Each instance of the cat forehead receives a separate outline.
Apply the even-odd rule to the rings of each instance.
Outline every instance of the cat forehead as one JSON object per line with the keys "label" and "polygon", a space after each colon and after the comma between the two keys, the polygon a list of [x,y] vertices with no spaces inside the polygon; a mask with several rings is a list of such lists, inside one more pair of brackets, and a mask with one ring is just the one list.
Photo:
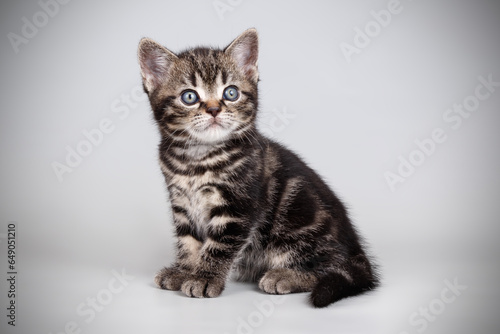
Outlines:
{"label": "cat forehead", "polygon": [[194,86],[198,86],[200,83],[196,81],[202,80],[204,84],[212,85],[216,84],[220,84],[220,79],[224,85],[229,78],[236,79],[237,75],[235,65],[231,58],[229,57],[221,50],[200,47],[198,48],[188,50],[178,55],[180,68],[180,74]]}

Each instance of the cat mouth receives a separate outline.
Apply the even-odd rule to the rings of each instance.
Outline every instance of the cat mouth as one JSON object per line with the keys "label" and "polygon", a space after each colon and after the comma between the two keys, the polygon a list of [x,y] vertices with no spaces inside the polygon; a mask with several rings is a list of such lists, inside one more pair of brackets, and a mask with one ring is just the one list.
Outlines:
{"label": "cat mouth", "polygon": [[207,123],[202,130],[203,131],[222,128],[222,129],[226,129],[227,128],[220,119],[216,118],[212,118],[205,123]]}
{"label": "cat mouth", "polygon": [[195,125],[190,132],[194,137],[203,142],[210,143],[220,142],[226,140],[233,130],[233,123],[231,120],[219,117],[206,117],[203,121],[199,120]]}

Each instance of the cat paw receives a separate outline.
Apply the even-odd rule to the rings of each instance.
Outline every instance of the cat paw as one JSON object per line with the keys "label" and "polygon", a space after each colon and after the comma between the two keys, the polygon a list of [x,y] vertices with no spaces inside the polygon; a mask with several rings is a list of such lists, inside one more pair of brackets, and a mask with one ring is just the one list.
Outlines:
{"label": "cat paw", "polygon": [[225,280],[218,278],[190,278],[183,283],[181,287],[181,291],[185,294],[190,297],[202,298],[206,297],[211,298],[219,296],[225,288]]}
{"label": "cat paw", "polygon": [[183,271],[176,267],[168,267],[170,268],[165,267],[158,272],[155,277],[154,280],[157,286],[163,289],[176,291],[180,290],[183,283],[188,277],[189,275],[187,272]]}
{"label": "cat paw", "polygon": [[297,292],[305,292],[312,291],[312,289],[317,280],[314,276],[308,273],[303,273],[291,269],[281,268],[279,269],[273,269],[266,272],[259,282],[259,288],[263,291],[270,294],[285,294]]}

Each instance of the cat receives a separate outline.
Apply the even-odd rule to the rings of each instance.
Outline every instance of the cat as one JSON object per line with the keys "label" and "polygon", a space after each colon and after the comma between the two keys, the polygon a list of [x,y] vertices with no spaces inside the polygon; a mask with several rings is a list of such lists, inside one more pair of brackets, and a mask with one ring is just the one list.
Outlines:
{"label": "cat", "polygon": [[268,294],[285,294],[297,292],[311,292],[310,301],[314,307],[324,307],[343,298],[360,294],[377,286],[378,278],[375,268],[364,251],[359,237],[349,218],[345,207],[319,176],[295,154],[283,146],[261,135],[255,126],[258,113],[258,34],[254,28],[244,32],[224,49],[198,47],[176,54],[148,38],[143,38],[139,43],[138,54],[144,90],[148,96],[161,137],[159,148],[159,162],[168,189],[177,239],[177,256],[174,264],[159,271],[154,279],[159,288],[180,291],[191,297],[217,297],[222,293],[230,273],[234,273],[238,280],[258,282],[258,287]]}

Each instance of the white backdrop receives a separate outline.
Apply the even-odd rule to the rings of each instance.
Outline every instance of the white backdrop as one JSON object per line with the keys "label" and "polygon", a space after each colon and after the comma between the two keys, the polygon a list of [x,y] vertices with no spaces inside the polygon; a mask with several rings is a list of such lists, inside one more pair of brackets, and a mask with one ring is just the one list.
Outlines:
{"label": "white backdrop", "polygon": [[[500,122],[500,7],[496,1],[408,1],[262,1],[225,0],[195,1],[84,1],[42,0],[0,4],[1,48],[0,150],[1,154],[0,231],[1,333],[387,333],[498,333],[499,288],[498,239],[500,180],[499,128]],[[260,292],[255,285],[231,282],[220,298],[199,300],[153,287],[154,272],[174,259],[174,239],[166,193],[157,159],[158,136],[149,105],[142,93],[136,51],[140,37],[150,36],[176,52],[197,44],[223,47],[248,27],[256,27],[260,35],[260,129],[297,152],[328,181],[349,206],[352,217],[380,266],[384,286],[371,294],[346,300],[317,311],[307,304],[307,293],[275,298]],[[16,229],[15,265],[8,267],[9,222]],[[15,327],[8,324],[9,319],[11,301],[15,303]]]}

